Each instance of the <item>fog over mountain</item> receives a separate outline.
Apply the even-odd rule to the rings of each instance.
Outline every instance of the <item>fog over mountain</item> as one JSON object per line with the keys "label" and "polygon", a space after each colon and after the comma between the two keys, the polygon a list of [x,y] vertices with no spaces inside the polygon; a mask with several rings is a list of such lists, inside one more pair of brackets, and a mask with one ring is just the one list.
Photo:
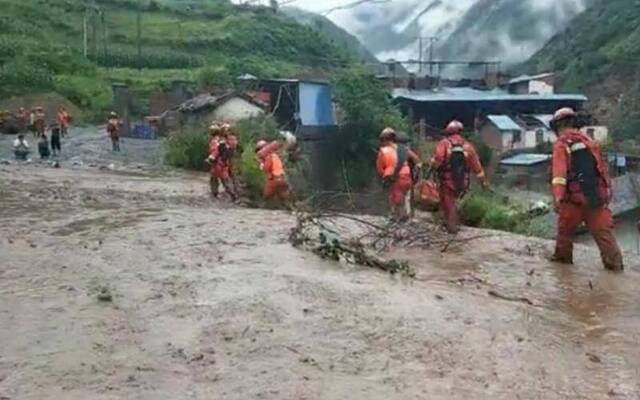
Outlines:
{"label": "fog over mountain", "polygon": [[[326,16],[355,35],[382,60],[390,59],[418,59],[418,36],[435,37],[439,40],[434,45],[435,59],[486,60],[499,60],[508,65],[524,61],[537,51],[554,35],[566,27],[570,20],[585,9],[588,0],[392,0],[385,2],[368,2],[347,9],[331,11]],[[353,0],[297,0],[294,6],[321,13],[325,13],[333,8],[353,4]]]}

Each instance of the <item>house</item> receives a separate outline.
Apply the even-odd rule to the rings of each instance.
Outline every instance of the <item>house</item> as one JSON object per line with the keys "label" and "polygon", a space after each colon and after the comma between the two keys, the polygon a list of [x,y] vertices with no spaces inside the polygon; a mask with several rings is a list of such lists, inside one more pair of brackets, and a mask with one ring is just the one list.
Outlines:
{"label": "house", "polygon": [[550,95],[554,94],[555,77],[553,73],[545,73],[533,76],[523,75],[510,80],[506,85],[509,93],[514,94],[529,94]]}
{"label": "house", "polygon": [[588,99],[582,94],[553,94],[545,93],[515,94],[503,89],[483,90],[470,87],[444,87],[421,90],[414,90],[406,88],[397,88],[392,91],[393,102],[398,105],[403,113],[408,116],[414,126],[418,126],[421,122],[437,129],[442,129],[451,119],[458,119],[467,127],[471,129],[479,129],[476,123],[481,120],[487,115],[552,114],[561,107],[570,107],[576,110],[582,110],[583,105]]}
{"label": "house", "polygon": [[549,183],[549,172],[551,157],[549,154],[521,153],[501,160],[499,164],[499,179],[508,186],[513,186],[532,191],[544,191],[548,189]]}
{"label": "house", "polygon": [[551,128],[551,121],[554,115],[548,114],[522,114],[517,116],[516,121],[524,128],[524,147],[530,149],[538,147],[545,146],[550,150],[551,144],[555,143],[557,138],[554,131]]}
{"label": "house", "polygon": [[160,119],[160,131],[165,132],[168,130],[189,124],[208,124],[214,121],[223,121],[231,123],[236,122],[240,120],[259,116],[265,113],[264,105],[248,94],[235,92],[228,92],[218,96],[208,93],[199,95],[163,113]]}
{"label": "house", "polygon": [[336,115],[333,100],[333,92],[332,87],[328,82],[291,79],[274,79],[260,82],[259,90],[270,95],[271,103],[268,109],[275,117],[281,129],[294,132],[305,140],[313,140],[320,139],[337,131]]}
{"label": "house", "polygon": [[513,150],[525,148],[524,133],[523,128],[519,125],[510,117],[506,115],[489,115],[481,126],[480,131],[480,135],[482,139],[491,149],[500,153]]}

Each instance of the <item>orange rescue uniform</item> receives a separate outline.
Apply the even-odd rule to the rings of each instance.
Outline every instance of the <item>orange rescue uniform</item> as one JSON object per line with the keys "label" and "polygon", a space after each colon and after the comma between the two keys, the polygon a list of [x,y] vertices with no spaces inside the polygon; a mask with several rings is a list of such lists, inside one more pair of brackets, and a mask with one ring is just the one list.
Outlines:
{"label": "orange rescue uniform", "polygon": [[[614,234],[614,223],[612,213],[608,206],[612,197],[611,182],[606,163],[603,158],[601,149],[598,143],[579,131],[575,130],[561,136],[554,146],[552,164],[552,192],[559,215],[555,254],[554,259],[560,262],[573,263],[573,238],[580,224],[584,222],[598,245],[604,265],[609,269],[619,270],[623,268],[623,262],[622,255]],[[571,169],[573,152],[587,149],[594,158],[597,172],[596,192],[602,204],[596,207],[591,206],[581,188],[580,182]]]}
{"label": "orange rescue uniform", "polygon": [[470,184],[470,178],[468,173],[464,178],[464,187],[462,192],[457,192],[454,177],[449,164],[454,146],[462,148],[467,168],[471,171],[481,180],[485,181],[485,173],[477,153],[474,146],[468,142],[459,134],[454,134],[442,139],[437,145],[431,163],[433,168],[439,172],[439,178],[440,204],[443,212],[446,225],[450,231],[456,231],[459,226],[459,218],[457,209],[456,200],[464,195],[468,189]]}
{"label": "orange rescue uniform", "polygon": [[407,148],[407,159],[400,168],[395,177],[398,160],[398,144],[392,143],[380,148],[378,153],[377,162],[377,171],[381,178],[386,179],[392,179],[392,183],[389,189],[389,202],[392,207],[399,206],[405,201],[406,195],[413,185],[412,181],[411,170],[409,164],[410,160],[417,164],[419,160],[418,156],[411,150]]}
{"label": "orange rescue uniform", "polygon": [[282,200],[287,200],[289,196],[289,187],[286,178],[283,163],[277,152],[283,147],[283,144],[277,141],[274,141],[260,150],[257,155],[261,163],[261,167],[266,176],[265,186],[263,192],[263,197],[267,200],[275,198]]}

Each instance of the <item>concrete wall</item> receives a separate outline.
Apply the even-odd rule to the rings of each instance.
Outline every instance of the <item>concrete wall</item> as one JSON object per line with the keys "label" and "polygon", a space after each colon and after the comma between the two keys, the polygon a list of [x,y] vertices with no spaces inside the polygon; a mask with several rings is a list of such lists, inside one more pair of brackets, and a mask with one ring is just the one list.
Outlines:
{"label": "concrete wall", "polygon": [[259,107],[241,98],[237,97],[238,98],[231,98],[215,109],[211,115],[213,120],[233,122],[244,119],[258,116],[264,114],[264,111]]}

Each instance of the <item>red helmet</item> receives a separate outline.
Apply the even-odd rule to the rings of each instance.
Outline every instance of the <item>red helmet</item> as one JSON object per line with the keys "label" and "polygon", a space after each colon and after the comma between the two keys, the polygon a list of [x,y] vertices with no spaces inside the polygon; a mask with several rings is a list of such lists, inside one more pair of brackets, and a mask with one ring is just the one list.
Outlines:
{"label": "red helmet", "polygon": [[578,117],[576,113],[573,109],[568,107],[564,107],[556,111],[554,114],[552,121],[556,122],[567,118],[573,118]]}
{"label": "red helmet", "polygon": [[460,122],[456,120],[452,120],[447,126],[445,129],[446,133],[451,134],[457,134],[461,133],[464,129],[464,125]]}

